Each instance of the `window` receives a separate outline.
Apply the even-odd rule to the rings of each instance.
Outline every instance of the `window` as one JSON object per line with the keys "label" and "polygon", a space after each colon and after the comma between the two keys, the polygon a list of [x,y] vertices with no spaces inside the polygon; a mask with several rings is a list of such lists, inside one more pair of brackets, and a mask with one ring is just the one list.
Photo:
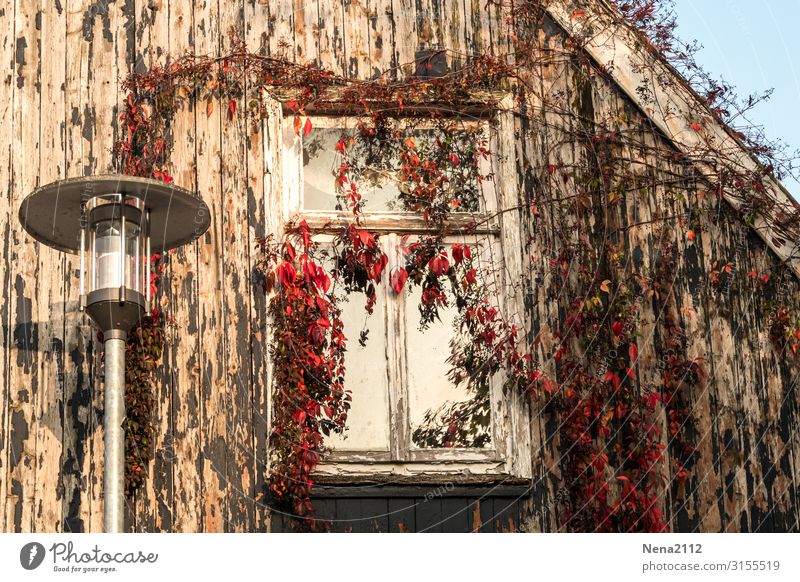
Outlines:
{"label": "window", "polygon": [[[328,437],[325,444],[330,450],[318,468],[320,474],[350,480],[359,475],[462,476],[467,480],[489,475],[529,477],[529,461],[517,457],[528,455],[527,412],[513,395],[503,394],[501,377],[476,387],[450,377],[450,341],[457,332],[454,323],[457,314],[452,295],[433,321],[422,321],[420,309],[421,286],[407,284],[399,294],[386,283],[379,286],[372,316],[366,313],[361,295],[342,302],[342,315],[348,342],[345,385],[353,395],[346,434]],[[311,117],[313,129],[307,136],[297,135],[291,126],[284,130],[283,172],[284,188],[284,220],[292,223],[302,218],[316,232],[318,241],[330,240],[339,227],[352,219],[352,213],[337,195],[335,180],[343,158],[336,145],[359,128],[359,120],[353,117]],[[436,212],[437,200],[424,209],[406,210],[415,203],[397,180],[399,161],[365,148],[353,155],[363,156],[358,176],[365,229],[381,234],[378,240],[389,260],[384,278],[404,263],[405,257],[416,241],[435,232],[420,212]],[[481,271],[491,277],[486,282],[502,303],[503,291],[502,249],[494,181],[464,182],[459,184],[460,195],[448,217],[448,234],[439,242],[448,251],[454,245],[470,245],[473,263],[495,266]],[[417,148],[435,147],[443,134],[435,126],[416,123],[392,128],[415,142]],[[447,133],[447,139],[484,140],[496,142],[496,132],[487,121],[460,122],[457,129]],[[492,160],[481,158],[480,174],[493,174]],[[358,340],[365,329],[368,335],[363,343]]]}

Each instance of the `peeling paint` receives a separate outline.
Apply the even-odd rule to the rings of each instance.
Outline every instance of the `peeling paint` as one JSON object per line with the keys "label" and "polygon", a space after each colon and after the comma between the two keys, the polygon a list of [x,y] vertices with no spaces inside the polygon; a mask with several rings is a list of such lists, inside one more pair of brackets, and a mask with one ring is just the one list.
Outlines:
{"label": "peeling paint", "polygon": [[15,469],[24,457],[25,451],[25,443],[29,436],[29,427],[23,411],[16,410],[11,413],[10,422],[9,463],[9,474],[13,473]]}
{"label": "peeling paint", "polygon": [[24,88],[24,68],[27,63],[25,56],[25,51],[28,47],[27,40],[23,37],[19,37],[16,41],[15,61],[17,66],[17,88]]}

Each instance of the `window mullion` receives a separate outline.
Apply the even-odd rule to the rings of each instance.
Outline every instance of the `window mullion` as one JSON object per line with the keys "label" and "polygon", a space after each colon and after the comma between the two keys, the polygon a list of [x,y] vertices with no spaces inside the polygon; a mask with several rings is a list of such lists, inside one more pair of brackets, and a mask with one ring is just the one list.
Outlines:
{"label": "window mullion", "polygon": [[[408,459],[409,428],[408,423],[408,401],[406,391],[406,358],[404,310],[404,293],[395,293],[390,285],[383,285],[386,294],[387,326],[387,356],[390,378],[390,411],[391,425],[390,436],[392,456],[395,460],[404,461]],[[393,269],[399,266],[402,258],[397,255],[398,235],[391,233],[386,236],[388,263],[386,277],[390,276]]]}

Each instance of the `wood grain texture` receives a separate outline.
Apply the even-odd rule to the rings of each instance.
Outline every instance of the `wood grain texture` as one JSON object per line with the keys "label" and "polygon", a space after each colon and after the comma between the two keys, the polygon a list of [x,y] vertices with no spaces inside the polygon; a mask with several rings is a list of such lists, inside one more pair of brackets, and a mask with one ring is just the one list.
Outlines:
{"label": "wood grain texture", "polygon": [[[9,301],[9,325],[14,349],[8,353],[8,428],[9,432],[8,463],[4,478],[7,482],[6,500],[8,504],[4,526],[7,531],[32,531],[35,506],[36,440],[35,412],[41,389],[40,380],[39,311],[46,298],[39,298],[40,284],[37,276],[39,244],[22,244],[23,233],[15,228],[11,233],[9,263],[11,274]],[[9,200],[12,209],[16,209],[26,193],[36,186],[39,172],[39,134],[38,130],[40,91],[40,31],[37,26],[38,2],[29,0],[17,3],[14,18],[15,53],[14,58],[14,118],[12,158],[11,190]]]}
{"label": "wood grain texture", "polygon": [[[95,388],[97,348],[93,327],[77,309],[79,303],[78,258],[68,254],[64,258],[67,274],[64,297],[65,307],[65,365],[63,426],[62,485],[64,489],[63,528],[66,532],[89,531],[92,508],[89,483],[92,476],[91,467],[90,444],[94,438],[95,414],[92,395]],[[82,88],[88,83],[89,47],[83,36],[83,14],[89,3],[70,2],[65,6],[66,28],[64,37],[65,51],[65,143],[64,160],[67,177],[83,176],[85,170],[84,151],[88,149],[84,134],[83,120],[85,99]]]}
{"label": "wood grain texture", "polygon": [[[229,3],[212,0],[59,0],[19,0],[0,8],[0,61],[11,64],[0,82],[0,227],[4,240],[0,282],[4,300],[0,304],[0,528],[4,531],[99,531],[102,525],[102,349],[90,320],[78,312],[78,259],[46,250],[23,233],[16,215],[21,200],[32,188],[55,179],[111,171],[125,75],[188,54],[219,54],[227,48],[229,28],[238,30],[251,50],[323,65],[347,76],[400,78],[413,72],[418,51],[447,49],[450,67],[483,52],[508,53],[510,39],[507,6],[475,0],[238,0]],[[251,282],[256,238],[282,230],[283,175],[281,106],[268,102],[270,116],[254,127],[243,114],[250,99],[266,99],[249,87],[229,121],[226,102],[181,109],[170,128],[176,138],[171,170],[178,184],[201,193],[213,213],[211,229],[200,240],[171,254],[160,301],[172,318],[156,396],[154,453],[145,486],[127,505],[128,529],[139,531],[259,531],[291,529],[291,524],[269,513],[264,495],[268,456],[270,384],[266,298]],[[704,217],[693,242],[675,224],[669,233],[634,225],[664,216],[691,215],[693,206],[661,186],[629,193],[606,219],[636,270],[651,270],[666,235],[679,246],[673,309],[687,335],[687,358],[704,357],[708,377],[687,394],[698,422],[691,433],[699,452],[690,481],[665,488],[662,503],[672,529],[683,531],[798,531],[800,527],[800,399],[796,386],[800,370],[788,354],[777,354],[769,342],[770,302],[800,308],[800,287],[794,275],[780,270],[774,253],[732,215],[725,203]],[[639,134],[646,150],[621,149],[633,172],[656,168],[665,178],[688,170],[673,159],[674,148],[652,130],[643,111],[590,62],[559,58],[564,32],[551,22],[535,34],[543,57],[527,74],[532,93],[520,97],[518,114],[500,124],[505,135],[502,204],[527,210],[503,219],[502,239],[515,248],[512,267],[523,279],[510,293],[539,365],[549,374],[563,298],[551,297],[545,248],[558,248],[552,212],[541,202],[549,186],[541,171],[550,164],[587,166],[581,150],[570,138],[577,121],[555,111],[561,107],[599,124],[618,117],[623,131]],[[354,501],[327,499],[321,506],[343,530],[560,530],[557,502],[562,486],[557,418],[534,403],[530,428],[532,478],[526,500],[365,498]],[[640,310],[639,376],[642,388],[660,383],[664,339],[654,307],[645,301]],[[713,264],[735,262],[734,273],[720,290],[708,284]],[[756,291],[749,271],[773,273],[775,285],[767,295]],[[606,225],[596,221],[592,240],[604,241]]]}
{"label": "wood grain texture", "polygon": [[[36,505],[33,529],[37,531],[61,531],[64,490],[61,483],[63,450],[64,374],[65,359],[64,342],[66,304],[63,299],[67,276],[65,256],[42,249],[37,260],[42,286],[37,303],[43,356],[40,360],[40,396],[37,401],[36,416],[36,478],[34,496]],[[63,55],[44,49],[40,50],[41,68],[41,86],[39,132],[40,139],[39,180],[40,185],[65,177],[65,71]],[[66,16],[65,12],[43,10],[39,15],[42,38],[66,39]]]}
{"label": "wood grain texture", "polygon": [[[226,472],[228,507],[225,531],[248,531],[254,519],[253,430],[252,414],[253,410],[251,389],[252,377],[249,336],[251,309],[251,274],[249,264],[251,246],[248,217],[247,174],[247,154],[248,120],[246,114],[247,94],[235,101],[237,114],[231,116],[228,102],[220,104],[220,114],[224,116],[221,125],[222,206],[219,210],[221,214],[222,266],[222,286],[223,298],[219,336],[224,339],[226,396],[225,409],[226,421]],[[221,30],[236,30],[240,36],[244,37],[244,6],[242,2],[230,2],[220,14]],[[220,50],[225,53],[230,47],[224,36]]]}
{"label": "wood grain texture", "polygon": [[[179,248],[169,261],[168,288],[164,290],[170,300],[168,311],[176,318],[169,334],[168,362],[171,369],[172,395],[171,401],[172,437],[165,445],[163,454],[172,458],[174,492],[171,500],[173,516],[172,530],[187,532],[199,532],[202,528],[202,506],[203,476],[201,450],[202,439],[200,410],[201,394],[199,321],[198,316],[199,287],[198,272],[198,241]],[[195,190],[197,182],[197,133],[196,128],[198,107],[188,105],[176,114],[173,125],[176,138],[171,172],[176,182],[191,190]],[[173,60],[187,53],[192,54],[195,48],[193,35],[194,15],[191,6],[180,0],[171,0],[169,8],[171,26],[169,52]]]}
{"label": "wood grain texture", "polygon": [[[135,531],[170,531],[172,527],[172,501],[174,496],[172,463],[173,455],[169,450],[173,437],[171,407],[172,395],[172,368],[168,365],[173,358],[173,351],[177,344],[166,340],[161,367],[154,388],[154,403],[152,421],[155,429],[152,442],[148,445],[150,450],[142,453],[150,460],[144,468],[147,476],[143,485],[136,493],[131,513],[132,521],[129,525]],[[148,69],[158,64],[163,64],[168,57],[172,32],[171,3],[167,0],[134,0],[134,49],[135,61],[131,67],[135,70]],[[171,294],[166,290],[156,300],[156,305],[166,313],[171,313]]]}
{"label": "wood grain texture", "polygon": [[392,35],[392,44],[390,48],[392,55],[392,64],[394,71],[392,78],[397,79],[413,74],[415,69],[413,64],[416,58],[417,40],[417,21],[415,9],[415,0],[392,0],[390,9],[387,5],[387,10],[391,9]]}
{"label": "wood grain texture", "polygon": [[[303,10],[302,6],[297,6],[296,0],[256,0],[261,7],[257,9],[262,13],[268,13],[266,31],[262,20],[261,29],[262,44],[266,47],[269,55],[292,60],[308,60],[305,51],[297,52],[298,44],[295,40],[295,24],[298,10]],[[318,54],[315,49],[312,54]]]}
{"label": "wood grain texture", "polygon": [[[270,233],[279,233],[281,220],[272,209],[281,208],[281,195],[279,175],[274,169],[280,166],[280,148],[275,145],[281,143],[280,105],[257,88],[247,86],[244,103],[255,102],[266,107],[268,116],[259,123],[243,122],[246,135],[246,199],[247,249],[248,255],[247,272],[241,273],[246,286],[255,268],[257,257],[257,241]],[[270,520],[265,495],[268,470],[269,399],[270,371],[267,339],[269,336],[266,295],[255,288],[249,294],[247,337],[251,380],[249,385],[250,398],[252,449],[247,450],[250,459],[245,458],[252,483],[253,521],[246,526],[249,530],[264,531],[268,529]],[[258,42],[259,12],[254,5],[244,3],[245,40],[250,47]]]}
{"label": "wood grain texture", "polygon": [[[11,192],[13,171],[12,154],[13,140],[6,140],[0,148],[0,219],[2,223],[3,246],[0,267],[0,288],[3,294],[4,301],[0,302],[0,340],[4,349],[0,359],[0,422],[0,481],[0,525],[4,528],[6,523],[8,483],[6,477],[9,460],[9,404],[8,373],[11,339],[9,324],[9,304],[7,300],[9,296],[11,276],[10,235],[13,228],[13,211],[11,203]],[[11,74],[0,79],[0,132],[4,135],[12,135],[14,119],[12,113],[15,107],[14,56],[14,21],[10,6],[3,9],[3,17],[0,21],[0,59],[6,63],[11,63]]]}
{"label": "wood grain texture", "polygon": [[[211,229],[199,240],[199,254],[198,277],[202,283],[199,289],[199,312],[201,395],[201,456],[203,463],[202,531],[225,532],[228,510],[226,460],[228,451],[225,438],[227,418],[225,411],[227,392],[225,377],[226,356],[224,349],[226,323],[223,312],[222,271],[224,256],[222,237],[223,219],[221,161],[221,105],[216,103],[210,112],[201,104],[197,117],[197,186],[212,213]],[[221,33],[219,22],[218,4],[210,0],[202,0],[194,5],[195,49],[199,54],[218,55],[221,48]]]}

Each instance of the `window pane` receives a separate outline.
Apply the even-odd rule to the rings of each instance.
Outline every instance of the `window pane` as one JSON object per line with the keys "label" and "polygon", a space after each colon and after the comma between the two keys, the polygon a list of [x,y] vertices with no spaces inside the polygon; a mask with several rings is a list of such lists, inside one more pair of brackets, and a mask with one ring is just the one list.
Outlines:
{"label": "window pane", "polygon": [[[343,435],[332,435],[326,439],[326,445],[337,451],[389,451],[389,412],[387,346],[385,315],[385,302],[379,292],[373,315],[366,314],[363,295],[355,294],[340,304],[345,335],[348,339],[345,357],[345,388],[352,392],[351,408],[348,414],[347,429]],[[359,337],[365,322],[369,333],[364,347],[359,344]]]}
{"label": "window pane", "polygon": [[[355,131],[338,128],[316,128],[303,140],[303,159],[304,209],[332,211],[342,209],[337,207],[335,179],[342,162],[342,156],[335,149],[337,143],[345,131],[348,135]],[[375,173],[374,180],[364,180],[359,182],[359,191],[365,201],[364,211],[386,211],[391,209],[391,202],[396,199],[399,192],[396,185],[387,174]]]}
{"label": "window pane", "polygon": [[407,293],[405,304],[407,365],[409,410],[412,446],[416,448],[482,448],[491,446],[491,426],[489,392],[488,385],[478,389],[469,389],[464,382],[457,386],[448,379],[450,367],[447,361],[450,355],[450,340],[455,332],[453,324],[457,311],[453,304],[452,294],[448,292],[448,307],[439,309],[440,321],[436,321],[423,330],[419,329],[421,291],[418,285]]}
{"label": "window pane", "polygon": [[[403,184],[402,177],[399,140],[390,137],[382,140],[370,140],[358,139],[348,147],[349,176],[356,182],[366,212],[378,212],[411,210],[417,212],[438,204],[456,212],[476,212],[482,208],[482,186],[472,162],[485,137],[480,130],[460,130],[446,131],[427,128],[410,128],[402,133],[414,146],[415,157],[421,165],[414,170],[418,177]],[[315,127],[303,140],[303,209],[308,210],[329,211],[344,210],[336,196],[335,180],[343,159],[336,146],[342,136],[355,137],[359,130],[352,128]],[[429,178],[421,166],[429,162],[442,171],[446,187],[434,201],[413,193],[415,187],[426,193]],[[401,189],[406,189],[401,202]]]}

